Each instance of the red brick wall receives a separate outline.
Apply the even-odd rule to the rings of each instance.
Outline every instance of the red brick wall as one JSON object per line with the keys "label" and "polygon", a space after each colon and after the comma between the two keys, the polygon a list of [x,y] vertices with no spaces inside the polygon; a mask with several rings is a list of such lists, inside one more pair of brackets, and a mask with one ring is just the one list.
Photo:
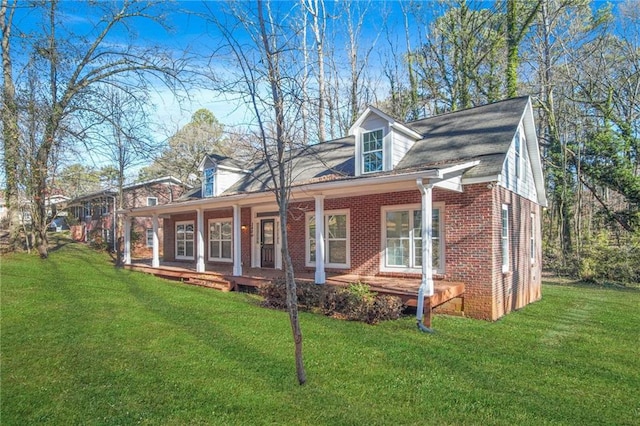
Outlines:
{"label": "red brick wall", "polygon": [[[493,319],[496,319],[510,312],[521,308],[541,298],[541,261],[540,206],[501,187],[496,190],[495,212],[498,219],[496,234],[497,256],[495,265],[496,271]],[[500,215],[503,203],[509,206],[509,233],[510,243],[509,270],[503,273],[501,268]],[[536,233],[536,252],[533,257],[535,261],[531,261],[530,238],[532,231]],[[531,217],[533,212],[536,224],[532,230]]]}
{"label": "red brick wall", "polygon": [[[490,187],[486,184],[466,185],[462,193],[447,191],[436,188],[433,192],[433,203],[444,203],[445,270],[442,279],[465,282],[464,312],[466,316],[493,320],[540,298],[540,273],[541,269],[540,226],[535,231],[539,237],[533,265],[530,256],[531,212],[539,220],[540,208],[534,203],[515,195],[501,187]],[[325,199],[324,205],[325,211],[350,209],[350,269],[339,271],[366,276],[380,275],[381,235],[381,207],[406,204],[420,204],[421,193],[417,190],[335,199]],[[289,243],[294,267],[297,271],[314,271],[305,266],[305,213],[314,211],[314,201],[291,203],[288,220]],[[510,206],[511,267],[509,272],[503,274],[501,266],[501,207],[503,203]],[[241,208],[242,239],[242,261],[245,268],[251,266],[251,225],[252,213],[250,208]],[[164,260],[172,260],[175,253],[173,231],[176,221],[191,220],[197,225],[195,212],[191,214],[175,215],[165,221]],[[205,223],[211,217],[232,217],[232,209],[205,212]],[[443,312],[452,312],[460,309],[460,301],[454,301],[438,309]]]}

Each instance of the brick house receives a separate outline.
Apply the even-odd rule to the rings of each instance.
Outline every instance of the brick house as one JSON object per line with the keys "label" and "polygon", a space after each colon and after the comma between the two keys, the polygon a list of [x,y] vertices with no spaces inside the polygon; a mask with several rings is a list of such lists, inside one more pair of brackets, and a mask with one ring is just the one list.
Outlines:
{"label": "brick house", "polygon": [[[68,220],[71,224],[72,236],[76,241],[88,241],[99,238],[113,248],[114,241],[113,236],[122,234],[117,228],[117,190],[109,189],[86,194],[67,202],[67,210]],[[186,185],[177,178],[169,176],[123,186],[124,208],[146,207],[171,203],[181,197],[190,186]],[[133,254],[140,257],[151,256],[152,252],[152,226],[150,218],[141,217],[136,219],[132,225],[133,236]]]}
{"label": "brick house", "polygon": [[[346,273],[361,277],[414,278],[421,281],[419,297],[433,295],[433,282],[448,281],[464,282],[464,314],[471,317],[493,320],[541,298],[541,209],[546,203],[541,162],[530,97],[521,97],[407,123],[396,120],[376,108],[368,107],[343,138],[301,148],[290,160],[292,169],[291,198],[288,218],[289,244],[295,272],[312,274],[316,283],[324,283],[331,274]],[[247,271],[282,269],[279,235],[280,222],[267,166],[263,162],[249,167],[237,164],[233,159],[211,155],[201,161],[202,185],[171,203],[126,210],[126,217],[151,217],[156,231],[160,233],[159,218],[163,218],[164,239],[158,235],[151,265],[160,267],[160,247],[165,252],[161,262],[185,262],[201,272],[227,267],[235,277]],[[445,312],[454,310],[453,301],[438,308]]]}

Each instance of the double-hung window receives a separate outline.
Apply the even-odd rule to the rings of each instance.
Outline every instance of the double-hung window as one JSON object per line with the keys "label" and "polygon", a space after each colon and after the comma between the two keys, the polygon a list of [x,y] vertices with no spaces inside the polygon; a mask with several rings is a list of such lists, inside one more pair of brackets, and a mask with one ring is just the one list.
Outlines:
{"label": "double-hung window", "polygon": [[146,231],[146,247],[153,247],[153,229],[151,228],[147,228]]}
{"label": "double-hung window", "polygon": [[[400,271],[412,272],[421,269],[422,265],[422,212],[419,206],[408,208],[399,208],[394,206],[383,208],[383,237],[382,241],[384,254],[382,270],[387,272]],[[432,266],[434,270],[441,272],[444,264],[443,255],[443,240],[441,236],[441,207],[432,207]]]}
{"label": "double-hung window", "polygon": [[502,272],[509,272],[509,209],[508,205],[502,205],[501,216],[501,240],[502,262]]}
{"label": "double-hung window", "polygon": [[[336,268],[344,268],[349,267],[349,249],[350,245],[349,238],[349,216],[348,211],[331,211],[325,212],[324,221],[325,261],[325,266]],[[307,213],[307,232],[306,259],[307,266],[314,266],[316,261],[316,231],[315,214]]]}
{"label": "double-hung window", "polygon": [[212,167],[204,169],[204,177],[202,185],[202,189],[203,197],[213,197],[215,194],[214,190],[215,178],[215,168]]}
{"label": "double-hung window", "polygon": [[217,219],[209,221],[209,260],[214,261],[223,261],[228,262],[232,261],[232,221],[229,219]]}
{"label": "double-hung window", "polygon": [[194,259],[194,221],[184,221],[182,222],[176,222],[176,230],[175,234],[176,244],[176,259],[186,259],[190,260]]}
{"label": "double-hung window", "polygon": [[383,130],[376,130],[368,132],[362,134],[362,155],[363,173],[369,173],[383,170]]}
{"label": "double-hung window", "polygon": [[531,264],[535,264],[536,254],[536,217],[534,213],[531,213],[530,216],[530,256]]}

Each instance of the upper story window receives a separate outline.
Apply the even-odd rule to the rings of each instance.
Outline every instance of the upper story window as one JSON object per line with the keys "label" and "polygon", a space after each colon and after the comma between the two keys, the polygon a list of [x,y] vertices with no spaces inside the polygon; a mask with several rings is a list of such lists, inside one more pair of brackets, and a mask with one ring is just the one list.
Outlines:
{"label": "upper story window", "polygon": [[214,194],[215,172],[215,168],[212,167],[204,169],[204,177],[202,185],[202,189],[203,197],[212,197],[216,194]]}
{"label": "upper story window", "polygon": [[383,130],[374,130],[376,131],[367,132],[362,134],[362,145],[363,173],[369,173],[383,170]]}
{"label": "upper story window", "polygon": [[518,129],[515,136],[515,173],[516,181],[520,179],[521,175],[522,147],[520,131]]}
{"label": "upper story window", "polygon": [[158,198],[156,197],[147,197],[147,206],[156,206],[158,203]]}

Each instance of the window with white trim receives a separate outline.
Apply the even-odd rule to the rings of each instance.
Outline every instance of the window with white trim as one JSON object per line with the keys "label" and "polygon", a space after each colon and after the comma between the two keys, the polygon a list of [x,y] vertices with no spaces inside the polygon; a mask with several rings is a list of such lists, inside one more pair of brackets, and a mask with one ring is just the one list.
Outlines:
{"label": "window with white trim", "polygon": [[362,155],[363,173],[369,173],[383,170],[383,132],[382,129],[368,132],[362,134]]}
{"label": "window with white trim", "polygon": [[231,219],[213,219],[209,221],[209,260],[214,261],[219,261],[232,262],[232,223]]}
{"label": "window with white trim", "polygon": [[[399,271],[416,272],[422,268],[422,212],[420,206],[410,207],[400,207],[383,207],[382,217],[383,221],[383,236],[382,240],[384,257],[382,267],[382,271]],[[435,271],[442,272],[444,268],[443,249],[444,243],[442,236],[441,206],[433,206],[432,211],[432,266]]]}
{"label": "window with white trim", "polygon": [[156,206],[158,203],[158,198],[156,197],[147,197],[147,206]]}
{"label": "window with white trim", "polygon": [[175,242],[176,244],[176,259],[181,259],[194,260],[194,231],[195,227],[193,221],[184,221],[182,222],[176,222]]}
{"label": "window with white trim", "polygon": [[204,169],[204,177],[202,185],[202,191],[203,197],[213,197],[215,194],[214,188],[215,178],[215,171],[216,171],[214,167]]}
{"label": "window with white trim", "polygon": [[502,262],[502,272],[509,272],[509,209],[508,205],[503,204],[501,212],[501,240]]}
{"label": "window with white trim", "polygon": [[530,259],[532,264],[536,263],[535,262],[536,254],[536,225],[535,214],[531,212],[530,217]]}
{"label": "window with white trim", "polygon": [[[326,211],[324,218],[325,261],[325,266],[335,268],[344,268],[349,267],[350,259],[350,238],[349,211]],[[307,213],[306,222],[307,231],[306,246],[306,262],[307,266],[315,266],[316,258],[316,236],[315,215],[312,213]]]}
{"label": "window with white trim", "polygon": [[520,130],[518,130],[515,135],[515,175],[517,181],[521,176],[522,148]]}
{"label": "window with white trim", "polygon": [[146,247],[153,247],[153,229],[151,228],[147,228],[146,231]]}

